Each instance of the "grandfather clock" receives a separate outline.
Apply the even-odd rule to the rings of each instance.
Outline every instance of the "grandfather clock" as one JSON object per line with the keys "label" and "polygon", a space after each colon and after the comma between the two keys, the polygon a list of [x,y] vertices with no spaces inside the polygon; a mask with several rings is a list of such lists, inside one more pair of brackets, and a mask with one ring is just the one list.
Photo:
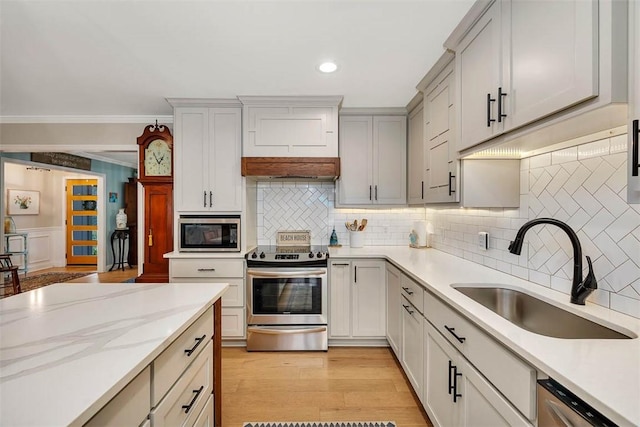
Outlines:
{"label": "grandfather clock", "polygon": [[136,278],[136,282],[147,283],[163,283],[169,281],[169,262],[162,255],[173,250],[173,139],[167,126],[158,125],[156,120],[156,124],[147,126],[141,136],[136,139],[139,146],[139,182],[144,186],[144,221],[142,225],[145,237],[142,242],[144,249],[143,272],[140,276]]}

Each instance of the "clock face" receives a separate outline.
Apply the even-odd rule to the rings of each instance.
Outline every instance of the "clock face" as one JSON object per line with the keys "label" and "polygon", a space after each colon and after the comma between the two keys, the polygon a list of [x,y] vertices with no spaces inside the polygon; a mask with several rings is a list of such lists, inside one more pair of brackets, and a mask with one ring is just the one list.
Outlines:
{"label": "clock face", "polygon": [[171,168],[172,164],[171,159],[172,154],[169,145],[164,140],[158,139],[151,142],[145,150],[144,162],[145,168],[145,176],[171,176],[172,172]]}

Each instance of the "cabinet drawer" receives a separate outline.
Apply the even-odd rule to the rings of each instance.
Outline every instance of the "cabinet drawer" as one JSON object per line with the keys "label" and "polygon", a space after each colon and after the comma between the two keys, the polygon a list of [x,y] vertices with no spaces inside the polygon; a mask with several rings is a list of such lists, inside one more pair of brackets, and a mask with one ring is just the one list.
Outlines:
{"label": "cabinet drawer", "polygon": [[425,292],[425,307],[428,319],[444,337],[456,347],[466,358],[475,367],[524,415],[531,420],[535,419],[536,403],[535,386],[536,382],[536,371],[500,344],[487,335],[451,308],[429,293]]}
{"label": "cabinet drawer", "polygon": [[148,366],[110,401],[92,418],[84,425],[90,427],[120,425],[140,425],[147,416],[151,408],[150,403],[150,386],[151,380],[150,369]]}
{"label": "cabinet drawer", "polygon": [[244,305],[245,283],[243,278],[222,278],[218,279],[204,278],[177,278],[171,277],[171,283],[210,283],[215,282],[224,283],[228,283],[229,287],[222,296],[222,307],[243,307]]}
{"label": "cabinet drawer", "polygon": [[171,269],[170,274],[172,278],[191,278],[206,277],[210,278],[231,277],[242,278],[244,274],[244,259],[214,259],[198,258],[196,259],[170,259],[170,266]]}
{"label": "cabinet drawer", "polygon": [[151,419],[153,427],[170,426],[187,426],[192,425],[211,395],[213,387],[213,342],[209,341],[205,348],[179,379],[157,406],[151,412]]}
{"label": "cabinet drawer", "polygon": [[401,289],[401,293],[420,313],[424,313],[424,295],[423,297],[424,290],[421,286],[409,278],[403,275],[402,278]]}
{"label": "cabinet drawer", "polygon": [[429,292],[424,292],[424,300],[425,316],[444,337],[455,347],[461,352],[465,354],[465,350],[469,343],[468,338],[471,329],[475,328],[471,323],[438,299]]}
{"label": "cabinet drawer", "polygon": [[193,427],[214,427],[214,414],[213,395],[211,395],[208,400],[195,422],[194,421]]}
{"label": "cabinet drawer", "polygon": [[184,332],[166,349],[157,357],[153,363],[153,371],[152,403],[155,407],[188,366],[206,346],[212,340],[214,323],[213,316],[213,307],[211,307]]}

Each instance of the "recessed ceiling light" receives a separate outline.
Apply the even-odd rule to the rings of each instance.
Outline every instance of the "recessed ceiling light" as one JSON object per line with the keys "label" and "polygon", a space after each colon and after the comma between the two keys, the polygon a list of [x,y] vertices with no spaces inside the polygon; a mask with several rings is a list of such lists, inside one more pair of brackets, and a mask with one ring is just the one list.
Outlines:
{"label": "recessed ceiling light", "polygon": [[321,64],[320,64],[318,68],[321,72],[326,73],[331,73],[337,70],[337,65],[333,62],[325,62]]}

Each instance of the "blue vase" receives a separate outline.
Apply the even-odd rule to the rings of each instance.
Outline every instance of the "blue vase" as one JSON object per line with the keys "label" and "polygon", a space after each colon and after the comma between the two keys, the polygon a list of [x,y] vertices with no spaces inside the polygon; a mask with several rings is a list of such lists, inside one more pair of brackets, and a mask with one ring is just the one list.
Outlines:
{"label": "blue vase", "polygon": [[338,240],[336,232],[334,228],[330,237],[330,245],[333,246],[338,245]]}

